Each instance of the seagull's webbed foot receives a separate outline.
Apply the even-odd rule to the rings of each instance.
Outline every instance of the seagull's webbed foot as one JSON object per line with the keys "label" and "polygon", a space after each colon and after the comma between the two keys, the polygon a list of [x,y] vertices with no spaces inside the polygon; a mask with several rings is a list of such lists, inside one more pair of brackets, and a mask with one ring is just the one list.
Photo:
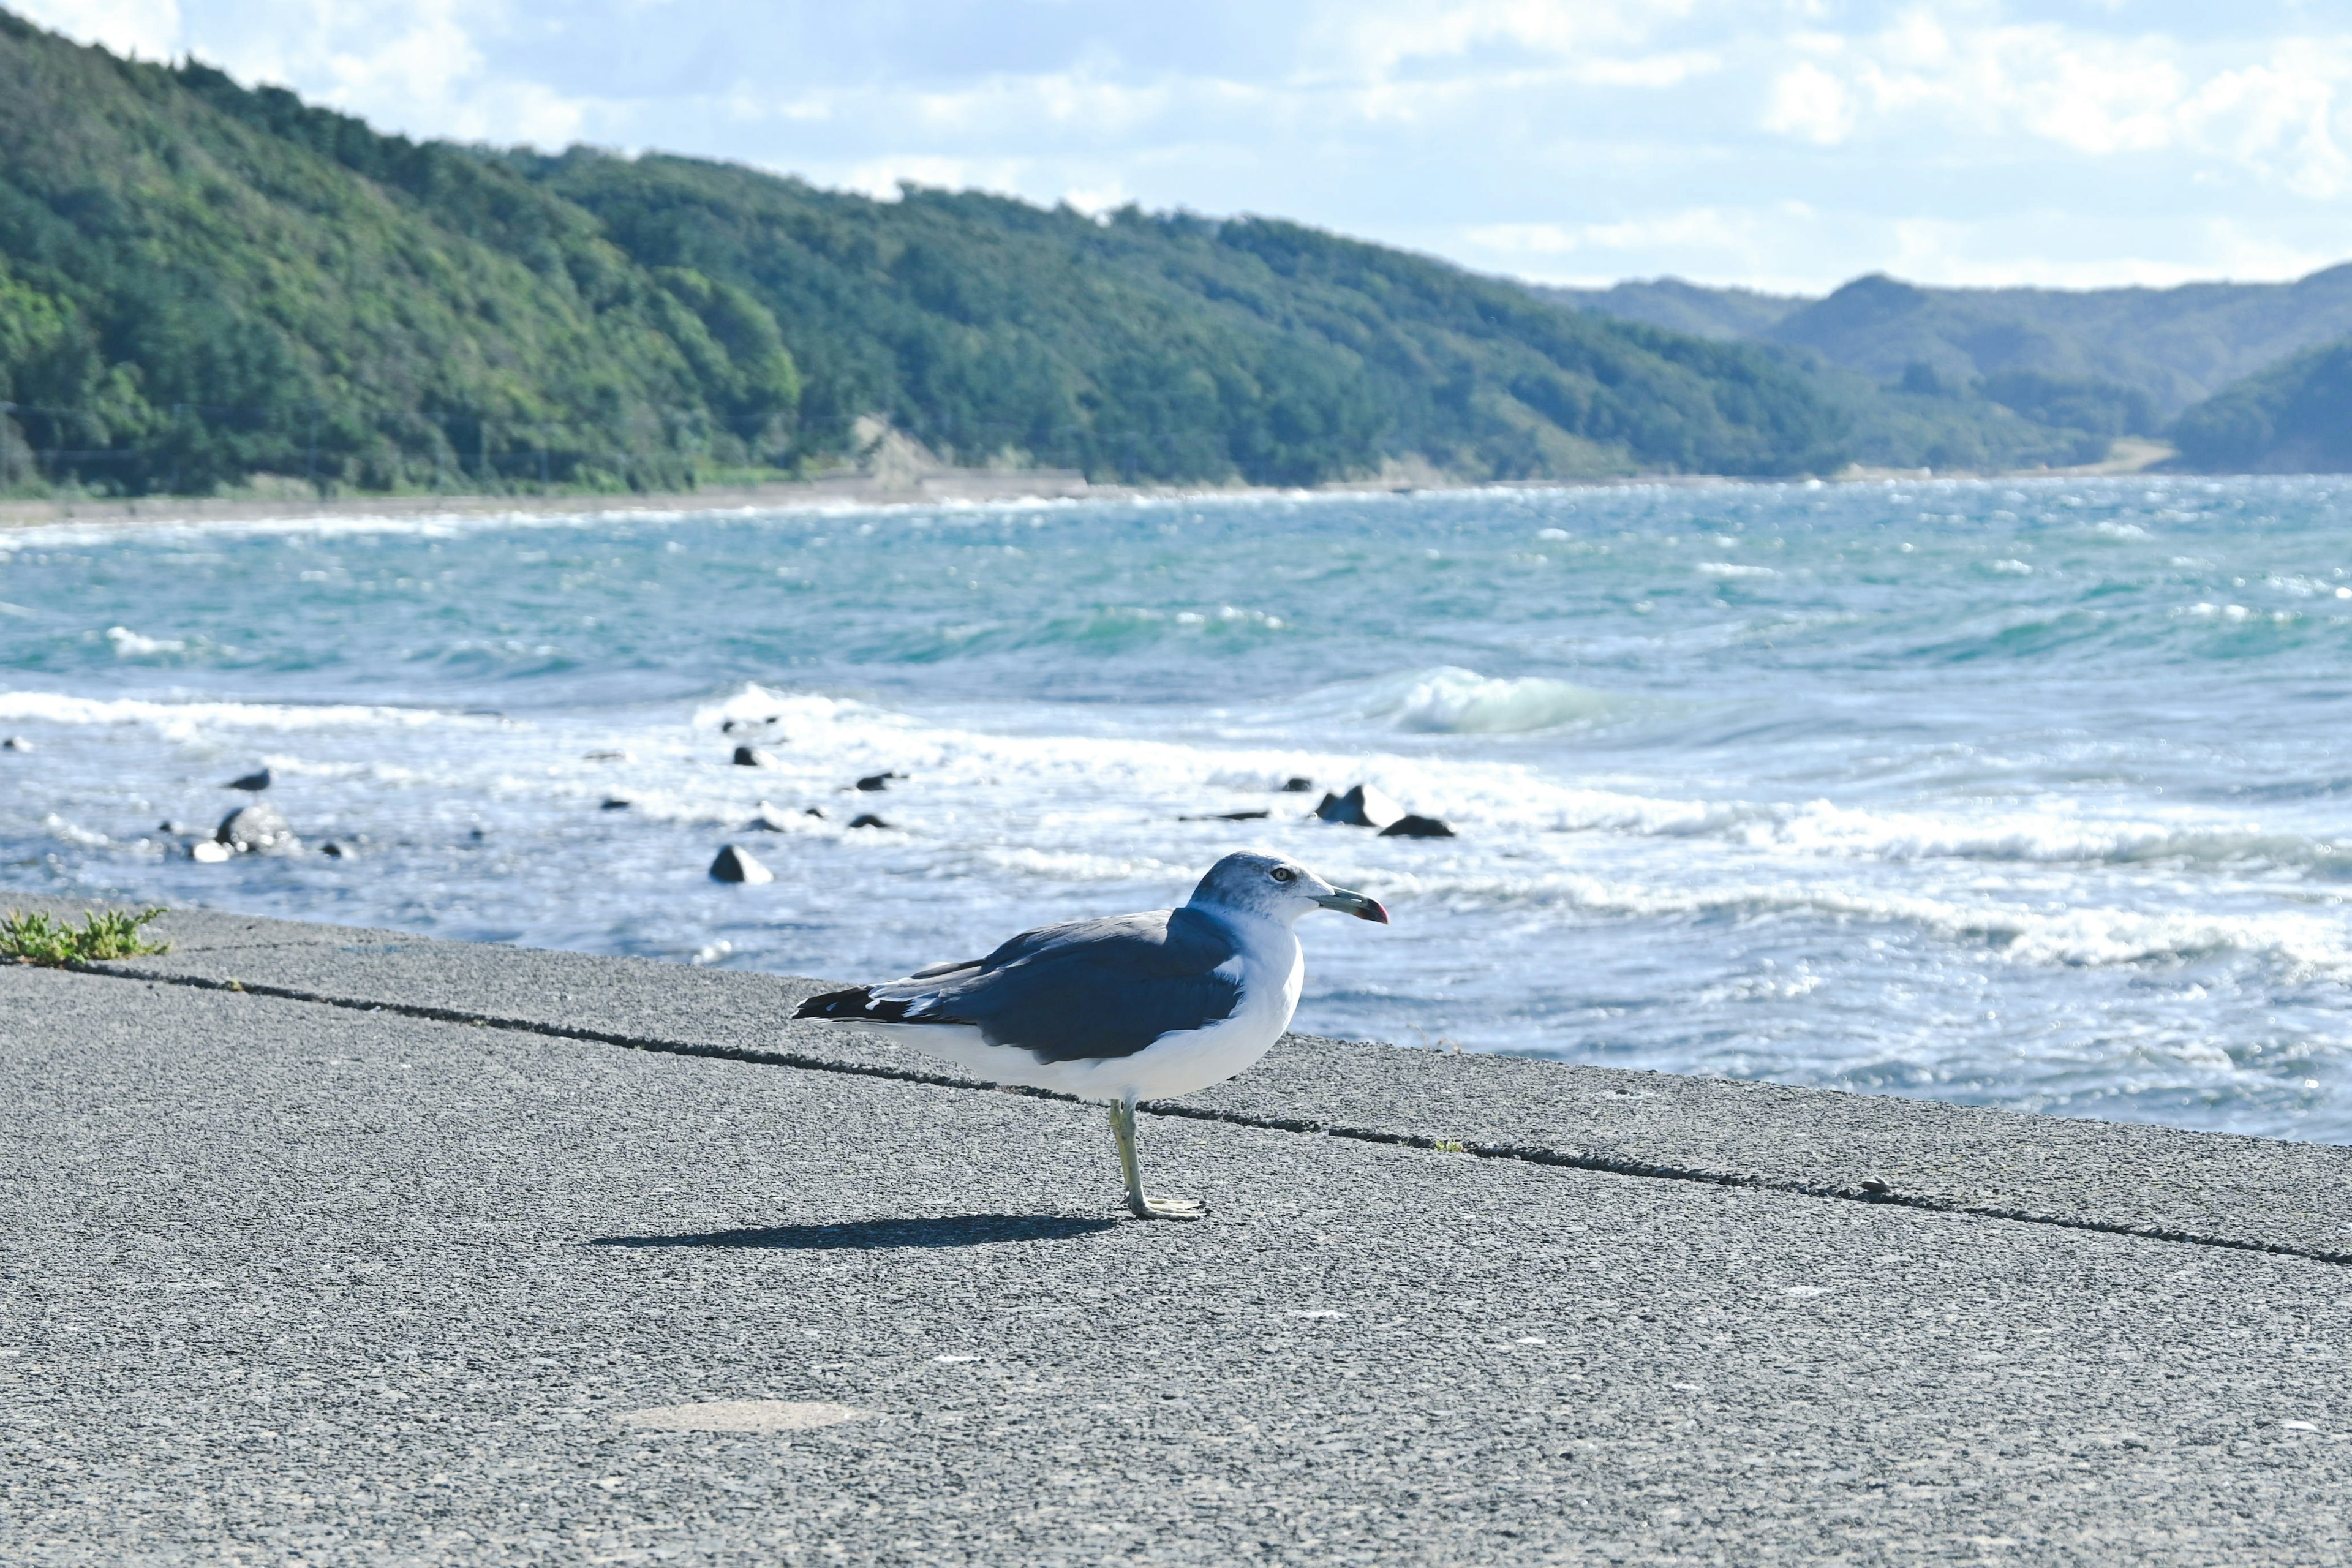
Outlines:
{"label": "seagull's webbed foot", "polygon": [[1120,1159],[1129,1211],[1137,1219],[1194,1220],[1206,1216],[1206,1204],[1195,1199],[1147,1197],[1143,1192],[1136,1145],[1133,1101],[1117,1100],[1110,1105],[1110,1119]]}

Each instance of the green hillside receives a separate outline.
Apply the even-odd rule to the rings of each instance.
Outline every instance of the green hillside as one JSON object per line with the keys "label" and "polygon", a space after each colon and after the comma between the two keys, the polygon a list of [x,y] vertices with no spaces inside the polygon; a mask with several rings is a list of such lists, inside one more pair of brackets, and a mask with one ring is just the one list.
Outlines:
{"label": "green hillside", "polygon": [[283,92],[247,93],[200,64],[174,70],[75,47],[0,13],[0,398],[12,404],[13,479],[25,475],[28,440],[52,474],[120,490],[208,489],[263,470],[375,489],[420,488],[439,474],[492,480],[539,472],[544,452],[560,477],[610,483],[683,483],[727,434],[789,444],[797,392],[793,366],[750,300],[705,297],[634,265],[584,216],[503,168],[457,150],[373,136],[353,122],[308,112]]}
{"label": "green hillside", "polygon": [[1529,286],[1539,297],[1609,317],[1710,338],[1746,339],[1760,337],[1786,315],[1811,302],[1807,298],[1766,293],[1741,288],[1709,288],[1670,277],[1653,279],[1623,281],[1606,289],[1580,289],[1545,285]]}
{"label": "green hillside", "polygon": [[2308,350],[2227,389],[2183,414],[2170,432],[2180,451],[2179,467],[2215,472],[2335,473],[2352,471],[2352,337]]}
{"label": "green hillside", "polygon": [[0,15],[0,487],[65,483],[126,493],[215,490],[268,474],[361,489],[526,487],[671,488],[721,475],[810,470],[849,456],[860,418],[875,416],[952,458],[1082,468],[1095,477],[1296,484],[1379,472],[1391,463],[1473,479],[1648,472],[1801,473],[1838,468],[1847,413],[1783,352],[1607,321],[1427,259],[1276,221],[1120,212],[1106,221],[989,196],[917,191],[884,203],[730,166],[662,156],[509,153],[387,136],[276,89],[247,89],[205,66],[128,62]]}
{"label": "green hillside", "polygon": [[1538,294],[1606,317],[1665,326],[1720,340],[1773,342],[1801,357],[1821,395],[1842,413],[1850,455],[1865,465],[1982,471],[2097,462],[2118,436],[2155,434],[2167,412],[2199,392],[2193,379],[2137,355],[2128,333],[2079,332],[2057,320],[2093,298],[2050,291],[1931,289],[1870,275],[1818,300],[1702,287],[1670,279],[1623,283],[1603,291],[1540,288]]}

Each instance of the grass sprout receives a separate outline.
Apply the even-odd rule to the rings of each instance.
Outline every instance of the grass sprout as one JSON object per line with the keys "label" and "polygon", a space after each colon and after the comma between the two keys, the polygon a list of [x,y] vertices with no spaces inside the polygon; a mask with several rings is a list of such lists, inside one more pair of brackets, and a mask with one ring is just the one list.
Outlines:
{"label": "grass sprout", "polygon": [[161,908],[151,908],[136,913],[91,911],[86,914],[82,925],[75,927],[38,912],[23,913],[11,910],[0,921],[0,961],[60,967],[167,952],[170,944],[146,942],[141,934],[141,929],[167,911]]}

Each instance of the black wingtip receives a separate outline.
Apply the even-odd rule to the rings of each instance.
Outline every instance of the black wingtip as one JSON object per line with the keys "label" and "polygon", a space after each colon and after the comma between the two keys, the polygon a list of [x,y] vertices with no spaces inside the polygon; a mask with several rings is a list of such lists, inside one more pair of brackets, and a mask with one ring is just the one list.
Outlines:
{"label": "black wingtip", "polygon": [[817,1018],[858,1018],[870,1016],[870,987],[856,987],[812,996],[800,1003],[793,1015],[794,1019]]}

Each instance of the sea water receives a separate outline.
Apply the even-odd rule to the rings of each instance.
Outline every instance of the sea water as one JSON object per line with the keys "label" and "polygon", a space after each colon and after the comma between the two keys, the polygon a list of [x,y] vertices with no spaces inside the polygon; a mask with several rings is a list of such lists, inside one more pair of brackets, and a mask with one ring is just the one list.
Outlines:
{"label": "sea water", "polygon": [[[2328,1141],[2352,1136],[2352,486],[2337,479],[2173,479],[1591,489],[984,506],[35,529],[0,536],[0,728],[32,749],[0,752],[0,888],[238,910],[858,981],[980,952],[1028,925],[1177,901],[1221,852],[1269,845],[1388,903],[1394,925],[1309,919],[1302,1030]],[[185,847],[241,800],[222,784],[265,764],[306,851],[203,865]],[[1454,827],[1452,839],[1400,839],[1310,819],[1319,793],[1363,782]],[[774,871],[770,884],[718,885],[706,868],[731,842]],[[764,802],[780,831],[745,829]]]}

